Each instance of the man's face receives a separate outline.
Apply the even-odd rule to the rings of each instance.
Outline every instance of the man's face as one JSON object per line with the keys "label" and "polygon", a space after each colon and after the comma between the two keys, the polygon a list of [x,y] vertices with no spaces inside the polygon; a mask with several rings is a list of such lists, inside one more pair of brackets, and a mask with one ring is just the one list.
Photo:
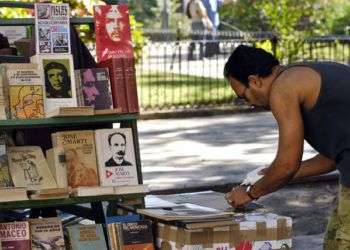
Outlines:
{"label": "man's face", "polygon": [[60,90],[62,88],[63,82],[63,70],[56,68],[47,71],[48,78],[51,85],[55,90]]}
{"label": "man's face", "polygon": [[106,25],[106,29],[109,36],[111,40],[115,42],[119,42],[121,40],[120,35],[120,28],[119,23],[117,18],[107,18]]}
{"label": "man's face", "polygon": [[99,95],[99,91],[98,90],[95,86],[94,83],[87,83],[86,86],[84,86],[83,90],[86,95],[88,102],[92,102],[95,101],[96,97],[97,96]]}
{"label": "man's face", "polygon": [[113,154],[113,157],[119,160],[120,161],[122,161],[125,155],[126,143],[124,139],[121,135],[117,134],[116,134],[111,138],[111,142],[110,149]]}
{"label": "man's face", "polygon": [[263,86],[263,83],[261,78],[257,76],[249,76],[248,88],[247,86],[246,86],[242,83],[234,78],[230,76],[229,79],[230,84],[232,89],[236,94],[238,98],[243,99],[252,106],[263,107],[268,108],[269,105],[268,100],[268,96],[266,95],[266,91]]}

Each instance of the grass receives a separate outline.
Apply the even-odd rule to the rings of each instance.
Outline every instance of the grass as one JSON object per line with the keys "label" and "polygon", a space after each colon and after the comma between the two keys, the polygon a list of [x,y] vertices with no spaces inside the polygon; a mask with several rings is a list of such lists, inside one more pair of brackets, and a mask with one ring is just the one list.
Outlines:
{"label": "grass", "polygon": [[213,104],[230,103],[233,98],[233,93],[229,85],[225,80],[221,79],[203,77],[174,74],[167,74],[163,73],[156,73],[140,75],[137,80],[139,97],[141,106],[145,108],[168,108],[176,106],[194,106],[206,104]]}

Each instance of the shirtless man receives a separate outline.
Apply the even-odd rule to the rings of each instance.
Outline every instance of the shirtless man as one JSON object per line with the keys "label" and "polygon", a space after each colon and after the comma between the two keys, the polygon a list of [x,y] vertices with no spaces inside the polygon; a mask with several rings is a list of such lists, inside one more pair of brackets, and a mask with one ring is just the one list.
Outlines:
{"label": "shirtless man", "polygon": [[[233,207],[240,207],[262,196],[277,190],[286,184],[292,179],[322,174],[338,169],[340,174],[340,183],[338,207],[333,213],[328,225],[325,237],[325,249],[329,250],[342,249],[350,249],[350,96],[350,66],[332,62],[308,62],[285,66],[280,65],[278,60],[271,54],[261,49],[241,45],[233,51],[225,66],[224,73],[237,97],[244,99],[252,105],[263,107],[271,110],[278,124],[279,132],[279,139],[277,155],[269,168],[265,169],[263,178],[251,186],[238,186],[225,195],[227,200]],[[302,161],[304,138],[319,154],[308,160]]]}

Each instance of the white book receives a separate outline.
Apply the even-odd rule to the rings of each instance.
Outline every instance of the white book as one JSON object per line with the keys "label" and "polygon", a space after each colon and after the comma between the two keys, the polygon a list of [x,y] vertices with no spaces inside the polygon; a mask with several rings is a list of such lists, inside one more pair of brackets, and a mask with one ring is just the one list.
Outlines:
{"label": "white book", "polygon": [[69,18],[70,14],[69,4],[62,4],[40,3],[36,3],[35,6],[35,26],[36,48],[36,54],[60,54],[65,53],[69,54],[71,51],[70,44],[70,22]]}
{"label": "white book", "polygon": [[7,150],[9,165],[10,173],[15,187],[25,187],[29,190],[36,190],[53,188],[57,188],[56,182],[50,171],[43,153],[39,146],[17,146],[15,147],[8,147]]}
{"label": "white book", "polygon": [[38,72],[42,74],[42,78],[44,82],[44,87],[45,107],[45,111],[49,112],[54,109],[60,107],[77,107],[76,89],[75,84],[74,67],[72,55],[35,55],[30,58],[32,63],[36,63],[38,66]]}
{"label": "white book", "polygon": [[121,128],[119,129],[103,129],[95,130],[95,140],[100,180],[101,186],[115,186],[138,185],[138,180],[134,146],[131,128]]}
{"label": "white book", "polygon": [[47,162],[52,174],[54,177],[56,181],[58,188],[67,188],[68,186],[67,173],[67,166],[66,162],[64,149],[61,147],[54,147],[46,151],[46,154]]}

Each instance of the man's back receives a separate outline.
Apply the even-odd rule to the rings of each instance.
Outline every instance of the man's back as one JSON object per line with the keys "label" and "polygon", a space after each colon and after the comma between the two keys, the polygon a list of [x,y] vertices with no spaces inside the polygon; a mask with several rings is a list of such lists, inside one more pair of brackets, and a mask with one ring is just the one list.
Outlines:
{"label": "man's back", "polygon": [[[296,66],[306,66],[316,71],[319,75],[321,80],[319,93],[315,103],[311,109],[309,110],[302,108],[302,113],[304,124],[304,129],[305,139],[318,151],[322,154],[332,159],[336,160],[341,157],[343,152],[350,149],[350,100],[349,96],[350,90],[350,68],[349,66],[333,62],[308,62],[306,63],[299,63],[287,67],[284,71]],[[300,76],[302,79],[304,76]]]}

